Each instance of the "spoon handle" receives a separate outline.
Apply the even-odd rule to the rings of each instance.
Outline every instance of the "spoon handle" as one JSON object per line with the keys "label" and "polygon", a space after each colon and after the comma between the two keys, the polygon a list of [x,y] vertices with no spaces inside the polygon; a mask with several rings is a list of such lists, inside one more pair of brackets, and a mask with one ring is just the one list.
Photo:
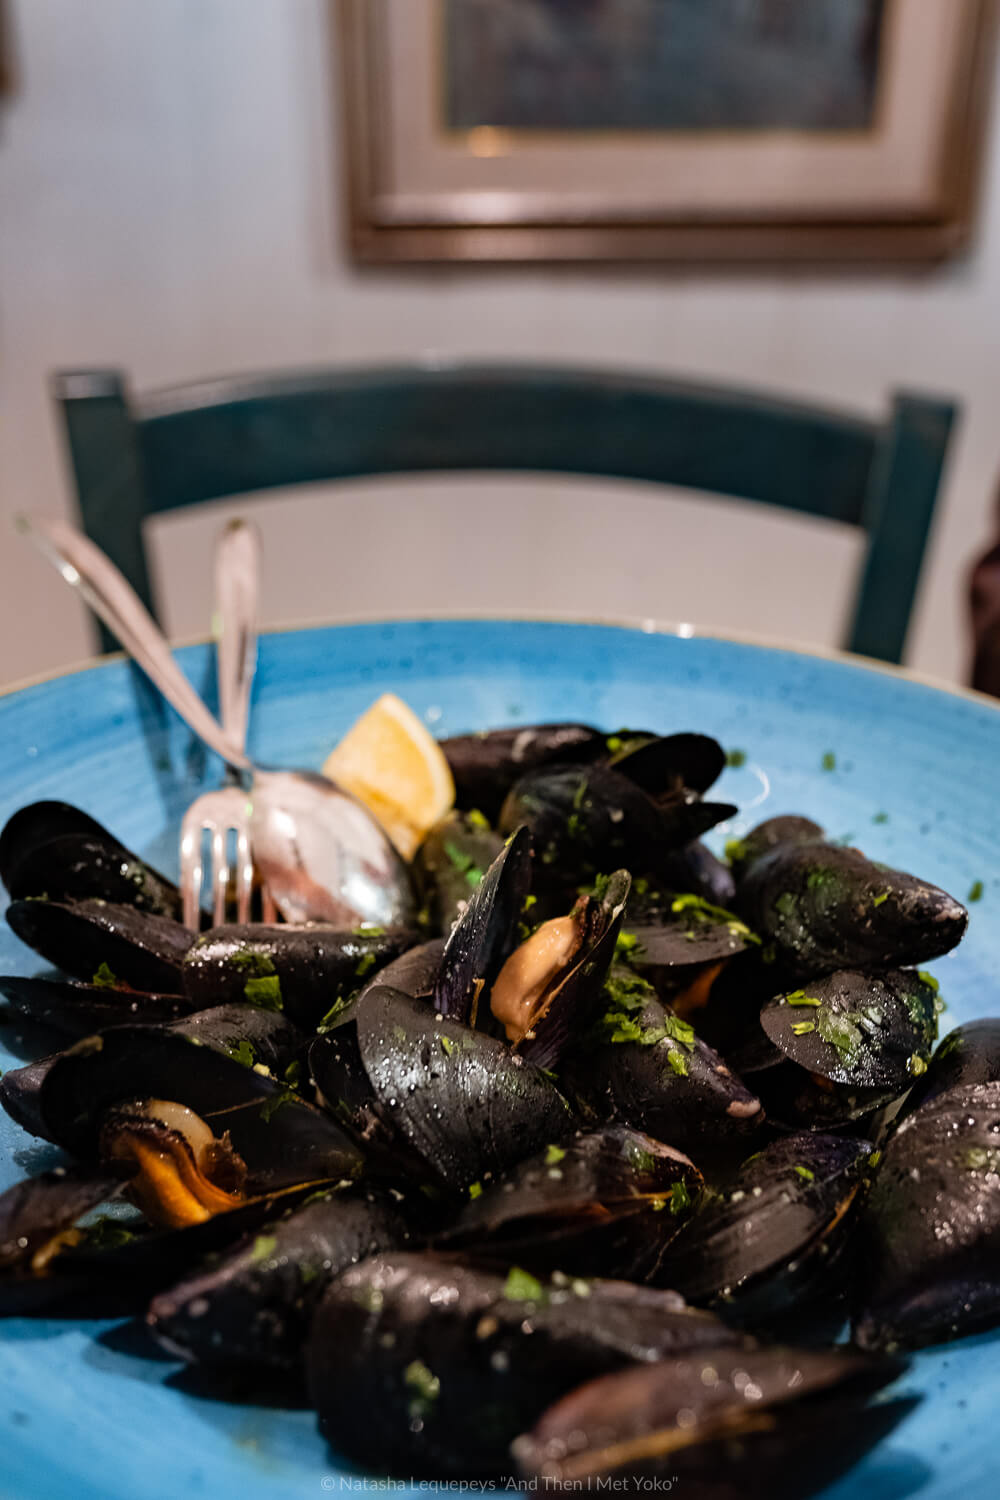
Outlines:
{"label": "spoon handle", "polygon": [[224,528],[217,544],[215,556],[215,632],[217,649],[220,714],[223,731],[236,748],[245,749],[251,693],[257,658],[257,610],[260,552],[260,538],[255,526],[236,518]]}
{"label": "spoon handle", "polygon": [[89,606],[116,635],[124,647],[193,732],[228,764],[242,770],[253,770],[252,764],[243,752],[233,745],[179,668],[162,633],[126,579],[98,547],[78,529],[62,519],[20,515],[16,522],[18,529],[30,539],[72,586],[77,587]]}

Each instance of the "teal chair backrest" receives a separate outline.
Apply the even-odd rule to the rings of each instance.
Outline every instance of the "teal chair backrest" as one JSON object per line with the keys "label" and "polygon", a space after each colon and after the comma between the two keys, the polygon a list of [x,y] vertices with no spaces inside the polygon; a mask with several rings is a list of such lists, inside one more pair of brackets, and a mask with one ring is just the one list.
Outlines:
{"label": "teal chair backrest", "polygon": [[[883,422],[732,391],[642,377],[556,367],[454,364],[231,378],[183,386],[134,398],[116,371],[68,372],[55,376],[54,389],[63,417],[83,525],[153,607],[142,529],[146,516],[218,498],[273,487],[368,475],[439,470],[545,471],[643,480],[751,500],[852,524],[866,532],[867,542],[845,647],[893,663],[901,659],[955,409],[952,402],[897,393]],[[112,649],[114,639],[101,630],[102,648]]]}

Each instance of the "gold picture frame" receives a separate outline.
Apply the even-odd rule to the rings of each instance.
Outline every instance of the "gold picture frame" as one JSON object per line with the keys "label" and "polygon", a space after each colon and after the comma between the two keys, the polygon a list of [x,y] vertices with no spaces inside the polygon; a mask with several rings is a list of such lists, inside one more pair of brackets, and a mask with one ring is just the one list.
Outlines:
{"label": "gold picture frame", "polygon": [[[363,262],[435,262],[639,261],[713,264],[746,262],[865,263],[938,261],[961,250],[970,233],[991,73],[997,0],[869,0],[882,6],[876,87],[869,117],[862,128],[528,129],[479,123],[462,130],[442,116],[444,5],[488,6],[496,0],[339,0],[337,42],[341,71],[350,249]],[[542,8],[553,0],[515,0]]]}

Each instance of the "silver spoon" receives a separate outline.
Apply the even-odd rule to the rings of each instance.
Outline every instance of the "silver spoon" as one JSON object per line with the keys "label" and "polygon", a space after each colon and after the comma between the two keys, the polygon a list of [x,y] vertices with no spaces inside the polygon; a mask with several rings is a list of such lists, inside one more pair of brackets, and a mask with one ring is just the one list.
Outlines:
{"label": "silver spoon", "polygon": [[19,516],[16,523],[110,629],[192,731],[230,766],[250,776],[251,834],[255,862],[281,914],[290,922],[325,921],[348,927],[364,922],[387,926],[412,924],[417,907],[407,867],[379,824],[362,804],[324,777],[310,771],[266,770],[255,765],[225,734],[175,662],[168,643],[125,578],[96,545],[78,529],[60,518]]}

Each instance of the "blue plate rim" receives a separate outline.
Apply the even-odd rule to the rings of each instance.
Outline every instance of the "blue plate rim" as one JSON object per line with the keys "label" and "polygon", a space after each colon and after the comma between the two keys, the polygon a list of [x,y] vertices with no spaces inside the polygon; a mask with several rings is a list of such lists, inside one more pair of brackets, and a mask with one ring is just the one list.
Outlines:
{"label": "blue plate rim", "polygon": [[[669,637],[682,640],[703,640],[781,653],[834,664],[903,681],[1000,713],[1000,699],[915,669],[820,644],[807,645],[752,632],[717,631],[684,622],[672,622],[637,616],[594,616],[459,610],[453,612],[437,610],[426,614],[413,613],[287,622],[258,630],[259,640],[296,633],[358,627],[397,626],[443,623],[550,625],[611,629],[637,634]],[[128,653],[120,650],[21,678],[0,688],[0,700],[45,684],[130,660]],[[215,643],[212,633],[201,633],[169,640],[173,652]]]}

